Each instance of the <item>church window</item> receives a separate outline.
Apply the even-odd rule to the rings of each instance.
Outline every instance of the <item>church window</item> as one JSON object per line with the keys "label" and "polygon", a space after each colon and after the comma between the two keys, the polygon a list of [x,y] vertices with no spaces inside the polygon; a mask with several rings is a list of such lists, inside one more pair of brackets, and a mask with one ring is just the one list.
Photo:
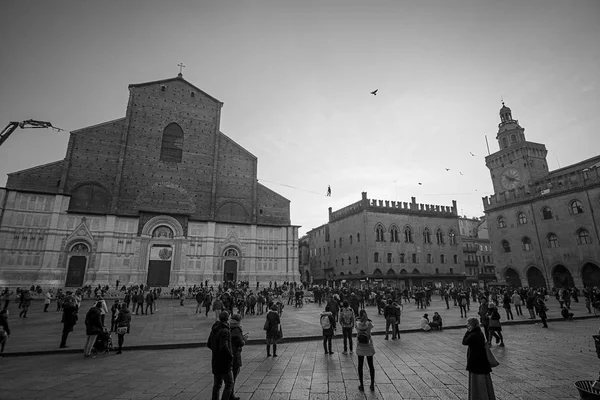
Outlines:
{"label": "church window", "polygon": [[581,201],[575,200],[571,202],[570,206],[572,214],[574,215],[583,213],[583,209]]}
{"label": "church window", "polygon": [[405,263],[405,255],[404,253],[400,253],[400,263]]}
{"label": "church window", "polygon": [[578,230],[577,235],[577,241],[579,245],[591,244],[591,238],[589,233],[585,228],[584,230],[583,228]]}
{"label": "church window", "polygon": [[387,261],[388,263],[392,263],[392,253],[387,253]]}
{"label": "church window", "polygon": [[555,233],[549,233],[547,236],[548,247],[552,248],[556,248],[559,247],[558,238]]}
{"label": "church window", "polygon": [[507,252],[511,252],[510,244],[507,240],[503,240],[501,243],[501,246],[504,252],[509,253]]}
{"label": "church window", "polygon": [[449,244],[454,245],[456,245],[457,244],[456,239],[456,235],[454,231],[454,230],[451,229],[449,232],[448,237],[449,235]]}
{"label": "church window", "polygon": [[160,157],[160,161],[180,163],[182,162],[184,135],[183,131],[177,123],[171,123],[164,129],[163,133]]}
{"label": "church window", "polygon": [[375,252],[374,255],[374,261],[375,263],[379,262],[379,253]]}
{"label": "church window", "polygon": [[505,218],[503,216],[499,216],[497,219],[498,228],[506,228],[507,225],[506,222]]}
{"label": "church window", "polygon": [[444,241],[443,232],[440,227],[436,231],[436,236],[437,244],[444,244]]}
{"label": "church window", "polygon": [[411,243],[413,242],[412,235],[412,229],[408,226],[404,228],[405,243]]}
{"label": "church window", "polygon": [[508,145],[507,140],[505,136],[502,140],[503,146],[505,149]]}
{"label": "church window", "polygon": [[78,212],[107,213],[109,210],[109,193],[101,187],[96,185],[85,185],[76,189],[71,195],[71,199],[69,205],[69,211]]}
{"label": "church window", "polygon": [[384,231],[382,226],[381,225],[377,225],[375,229],[376,231],[376,241],[379,242],[383,242],[384,240]]}
{"label": "church window", "polygon": [[516,143],[517,141],[516,136],[517,135],[513,134],[511,136],[511,143]]}
{"label": "church window", "polygon": [[424,243],[431,243],[431,234],[428,228],[426,227],[423,232],[423,239]]}
{"label": "church window", "polygon": [[89,252],[89,248],[86,244],[82,243],[77,243],[71,247],[71,252],[80,253],[87,253]]}
{"label": "church window", "polygon": [[227,249],[224,253],[224,256],[227,257],[238,257],[238,253],[235,249],[229,248],[231,249]]}
{"label": "church window", "polygon": [[191,91],[193,92],[190,92],[192,98],[196,97],[195,96],[195,92]]}
{"label": "church window", "polygon": [[525,214],[523,212],[519,212],[517,215],[517,221],[519,225],[523,225],[527,223],[527,219]]}
{"label": "church window", "polygon": [[394,242],[399,242],[399,234],[398,229],[396,226],[392,226],[390,230],[391,237],[391,241]]}
{"label": "church window", "polygon": [[531,251],[532,249],[532,243],[531,239],[527,237],[523,237],[522,240],[523,250],[526,251]]}
{"label": "church window", "polygon": [[543,219],[546,220],[552,219],[553,217],[552,211],[551,208],[546,206],[542,210]]}

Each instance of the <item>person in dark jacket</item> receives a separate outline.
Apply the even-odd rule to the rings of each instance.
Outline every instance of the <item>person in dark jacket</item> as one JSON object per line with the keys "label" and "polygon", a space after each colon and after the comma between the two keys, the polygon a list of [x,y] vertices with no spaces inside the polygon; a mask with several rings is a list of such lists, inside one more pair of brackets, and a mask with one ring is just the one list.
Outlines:
{"label": "person in dark jacket", "polygon": [[475,318],[469,318],[467,322],[467,330],[463,338],[462,344],[468,346],[467,357],[467,364],[466,368],[469,372],[469,400],[495,400],[494,390],[491,378],[491,366],[488,360],[486,352],[486,340],[480,328],[479,321]]}
{"label": "person in dark jacket", "polygon": [[212,400],[219,400],[219,396],[220,390],[224,382],[225,386],[220,400],[229,400],[232,393],[234,384],[233,373],[233,355],[231,343],[231,336],[229,324],[229,313],[223,310],[219,315],[219,320],[213,324],[207,345],[208,345],[212,352],[212,371],[214,378],[212,396]]}
{"label": "person in dark jacket", "polygon": [[150,309],[150,313],[153,314],[154,296],[154,294],[150,290],[146,295],[145,299],[146,303],[146,307],[145,312],[146,316],[148,313],[148,308]]}
{"label": "person in dark jacket", "polygon": [[116,319],[120,310],[122,306],[119,299],[116,299],[111,307],[111,326],[110,331],[112,332],[116,332]]}
{"label": "person in dark jacket", "polygon": [[384,317],[386,321],[385,336],[385,340],[389,339],[388,335],[390,327],[392,331],[392,340],[396,340],[397,333],[396,328],[397,321],[396,316],[397,316],[396,309],[393,305],[392,299],[388,299],[387,304],[384,309]]}
{"label": "person in dark jacket", "polygon": [[133,301],[136,303],[135,314],[138,315],[138,310],[141,310],[141,314],[144,315],[144,310],[143,306],[144,300],[144,296],[142,291],[138,291],[133,297]]}
{"label": "person in dark jacket", "polygon": [[[116,354],[122,354],[122,348],[125,334],[130,333],[130,325],[132,318],[131,313],[129,309],[126,305],[122,305],[116,317],[115,322],[116,329],[117,333],[118,343],[118,349]],[[126,328],[126,332],[121,332],[125,329],[118,329],[120,328]]]}
{"label": "person in dark jacket", "polygon": [[101,318],[101,314],[102,302],[97,302],[87,313],[85,318],[85,322],[87,339],[84,348],[84,357],[90,357],[93,346],[98,335],[102,332],[103,328]]}
{"label": "person in dark jacket", "polygon": [[325,311],[320,314],[320,318],[323,334],[323,345],[325,354],[335,354],[332,350],[332,340],[336,326],[335,318],[328,304],[325,308]]}
{"label": "person in dark jacket", "polygon": [[242,317],[238,314],[234,314],[229,322],[230,327],[232,351],[233,353],[233,377],[234,383],[231,394],[230,400],[240,400],[240,397],[234,396],[235,384],[242,365],[242,359],[241,355],[242,349],[247,340],[247,334],[244,335],[241,324]]}
{"label": "person in dark jacket", "polygon": [[0,312],[0,359],[4,351],[7,339],[10,335],[10,329],[8,323],[8,310],[3,308]]}
{"label": "person in dark jacket", "polygon": [[280,330],[280,317],[277,305],[272,305],[271,309],[267,312],[266,319],[265,328],[266,332],[267,352],[267,357],[271,356],[270,348],[273,344],[273,357],[277,357],[277,342],[279,338]]}
{"label": "person in dark jacket", "polygon": [[78,320],[78,310],[76,306],[74,301],[70,301],[64,303],[63,309],[63,313],[62,318],[63,328],[61,340],[59,348],[65,348],[69,347],[66,344],[69,333],[73,331],[73,328],[76,324]]}

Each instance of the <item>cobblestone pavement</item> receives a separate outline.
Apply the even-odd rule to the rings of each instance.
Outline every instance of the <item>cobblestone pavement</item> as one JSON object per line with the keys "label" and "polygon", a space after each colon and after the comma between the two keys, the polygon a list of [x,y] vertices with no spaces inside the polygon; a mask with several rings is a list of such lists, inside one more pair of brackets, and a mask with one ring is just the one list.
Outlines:
{"label": "cobblestone pavement", "polygon": [[[152,315],[133,315],[131,334],[126,337],[126,346],[157,346],[169,344],[178,344],[184,346],[190,343],[205,343],[215,318],[212,311],[207,318],[202,314],[195,314],[196,301],[188,298],[182,308],[177,300],[161,299],[158,305],[158,310]],[[26,319],[19,318],[17,304],[11,303],[9,307],[9,322],[12,334],[7,343],[6,354],[39,351],[57,351],[62,331],[61,313],[55,311],[56,307],[53,302],[48,313],[42,313],[43,303],[36,300],[32,305]],[[324,309],[314,304],[308,304],[301,308],[285,306],[282,321],[284,336],[288,338],[293,337],[321,336],[322,331],[319,324],[319,313]],[[402,317],[401,329],[417,329],[422,315],[426,312],[431,317],[434,311],[438,311],[443,318],[444,326],[465,326],[467,318],[461,318],[459,308],[450,303],[450,310],[446,309],[445,303],[437,296],[432,299],[432,305],[425,310],[417,309],[414,303],[405,303]],[[80,320],[68,338],[69,351],[76,349],[83,349],[85,338],[84,318],[87,311],[94,303],[90,300],[84,300],[79,314]],[[264,314],[260,316],[247,316],[243,322],[246,331],[250,332],[250,339],[263,339]],[[377,326],[384,326],[384,317],[378,315],[375,307],[366,307],[369,316]],[[560,310],[556,301],[552,298],[548,303],[550,318],[560,318]],[[589,315],[582,302],[576,303],[572,302],[571,307],[576,317]],[[524,316],[517,316],[513,309],[515,321],[528,321],[528,311],[524,309]],[[468,316],[475,316],[479,303],[473,303]],[[501,308],[502,323],[506,323],[506,314]],[[109,308],[113,302],[108,301]]]}
{"label": "cobblestone pavement", "polygon": [[[466,347],[461,345],[464,329],[439,332],[402,334],[400,341],[386,341],[380,336],[374,337],[375,347],[376,391],[361,393],[357,390],[356,356],[342,354],[342,341],[334,339],[334,355],[323,355],[322,342],[317,340],[279,344],[279,358],[267,358],[264,345],[246,346],[242,354],[244,362],[237,384],[237,394],[243,399],[263,400],[274,399],[304,400],[341,399],[467,399]],[[124,351],[122,355],[111,354],[86,359],[80,354],[61,354],[34,356],[6,357],[0,360],[0,396],[3,400],[24,399],[106,399],[201,400],[210,399],[212,376],[210,372],[210,351],[205,348],[192,349]],[[492,377],[498,399],[578,399],[578,394],[573,383],[578,380],[592,380],[596,378],[599,364],[591,335],[597,332],[599,322],[596,318],[570,322],[555,322],[547,330],[532,324],[503,327],[506,348],[492,348],[501,365],[493,370]],[[376,322],[376,329],[381,331],[382,325]]]}

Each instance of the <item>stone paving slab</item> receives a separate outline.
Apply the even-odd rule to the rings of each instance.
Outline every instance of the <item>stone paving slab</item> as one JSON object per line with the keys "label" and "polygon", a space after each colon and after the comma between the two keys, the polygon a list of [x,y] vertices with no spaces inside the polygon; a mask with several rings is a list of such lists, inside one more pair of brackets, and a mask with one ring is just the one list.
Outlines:
{"label": "stone paving slab", "polygon": [[[212,312],[207,317],[203,314],[195,314],[196,302],[192,299],[185,301],[184,306],[180,306],[178,300],[160,299],[156,313],[149,315],[133,315],[131,333],[126,336],[125,347],[142,348],[147,346],[171,348],[200,346],[205,343],[216,315]],[[55,302],[51,306],[49,312],[43,314],[43,304],[34,301],[26,319],[18,318],[19,310],[14,302],[9,305],[9,322],[12,333],[5,350],[6,355],[33,352],[62,351],[70,352],[76,349],[83,349],[86,337],[84,323],[85,314],[94,302],[86,299],[82,304],[79,315],[79,321],[68,340],[68,349],[58,350],[62,330],[61,313],[56,311]],[[284,341],[293,338],[319,338],[322,332],[319,322],[319,313],[324,309],[316,304],[307,304],[301,308],[286,305],[282,318]],[[417,309],[414,303],[405,303],[401,321],[401,330],[405,331],[419,329],[420,320],[425,311],[431,317],[434,311],[438,311],[443,319],[445,327],[456,326],[462,327],[466,325],[466,318],[461,318],[459,308],[451,302],[449,311],[441,298],[437,296],[432,299],[432,305],[425,310]],[[244,331],[250,333],[249,338],[255,343],[264,339],[263,327],[265,315],[244,317],[243,323]],[[383,327],[373,334],[380,334],[386,325],[382,315],[378,315],[375,307],[367,307],[366,310],[376,326]],[[548,304],[550,318],[560,318],[560,310],[555,299],[551,298]],[[589,315],[582,302],[576,303],[572,302],[571,307],[576,317]],[[528,319],[528,313],[524,309],[524,316],[517,316],[513,311],[516,322],[533,322]],[[474,303],[467,315],[475,317],[478,303]],[[504,310],[500,309],[503,325],[507,324]],[[112,338],[116,343],[116,334]],[[108,302],[109,308],[112,303]]]}
{"label": "stone paving slab", "polygon": [[[281,344],[278,349],[279,358],[267,358],[265,347],[261,345],[246,346],[242,354],[244,364],[238,378],[236,394],[244,400],[379,399],[467,399],[466,347],[461,344],[464,329],[429,333],[407,333],[398,341],[386,341],[381,337],[374,337],[376,378],[376,391],[362,393],[357,390],[356,356],[342,354],[342,340],[334,339],[334,355],[323,355],[322,341],[309,341]],[[0,360],[0,396],[1,400],[94,399],[210,400],[212,385],[209,350],[205,348],[180,350],[126,351],[121,355],[111,354],[85,359],[79,354],[61,354],[36,356],[6,357]],[[579,399],[574,381],[596,379],[599,363],[591,336],[597,332],[598,319],[553,323],[548,330],[539,325],[516,325],[503,327],[506,348],[492,348],[501,365],[491,372],[498,400],[533,399]],[[370,383],[365,369],[365,385]],[[376,323],[375,330],[383,327]]]}

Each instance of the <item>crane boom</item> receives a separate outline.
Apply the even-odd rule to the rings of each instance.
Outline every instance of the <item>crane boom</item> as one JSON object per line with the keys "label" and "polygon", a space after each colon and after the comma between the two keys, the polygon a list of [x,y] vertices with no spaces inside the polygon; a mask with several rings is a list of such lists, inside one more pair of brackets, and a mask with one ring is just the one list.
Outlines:
{"label": "crane boom", "polygon": [[30,119],[25,121],[19,122],[10,122],[0,133],[0,147],[16,129],[18,126],[22,129],[29,128],[52,128],[58,130],[56,131],[61,131],[61,129],[53,127],[50,122],[43,121],[39,121]]}

